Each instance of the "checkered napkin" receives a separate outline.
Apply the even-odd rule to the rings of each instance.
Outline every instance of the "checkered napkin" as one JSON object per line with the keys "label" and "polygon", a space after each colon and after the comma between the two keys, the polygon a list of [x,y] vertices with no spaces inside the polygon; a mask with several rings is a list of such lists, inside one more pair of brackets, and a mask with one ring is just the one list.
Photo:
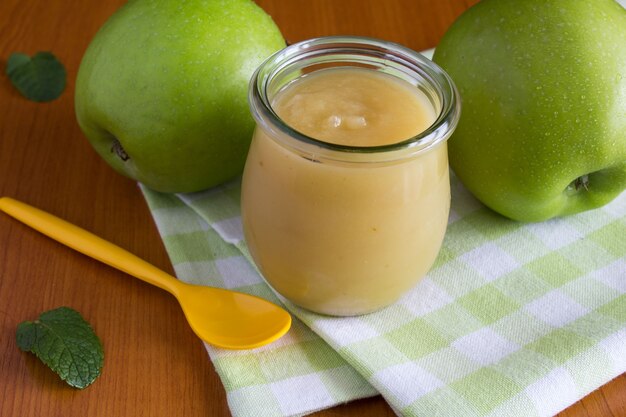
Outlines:
{"label": "checkered napkin", "polygon": [[359,398],[381,394],[397,413],[408,416],[552,416],[626,370],[626,192],[604,208],[537,224],[522,224],[505,219],[478,203],[452,176],[452,206],[447,233],[439,256],[430,274],[396,304],[373,314],[348,318],[334,318],[310,313],[278,298],[262,280],[252,263],[243,238],[239,212],[239,181],[201,193],[181,195],[161,194],[142,188],[179,279],[255,294],[285,305],[295,318],[289,334],[271,345],[248,351],[230,351],[206,347],[225,388],[230,409],[235,417],[303,415]]}

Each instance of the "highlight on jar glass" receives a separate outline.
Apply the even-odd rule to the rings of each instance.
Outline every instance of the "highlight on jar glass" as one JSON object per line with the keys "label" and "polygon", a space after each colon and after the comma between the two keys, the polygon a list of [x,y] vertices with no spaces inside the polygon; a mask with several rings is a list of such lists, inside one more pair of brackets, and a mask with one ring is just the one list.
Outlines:
{"label": "highlight on jar glass", "polygon": [[343,316],[365,314],[388,306],[413,287],[430,269],[439,251],[446,229],[450,203],[450,184],[446,142],[456,126],[460,115],[460,102],[455,86],[447,74],[435,64],[414,51],[394,43],[363,37],[325,37],[294,44],[271,56],[258,68],[251,81],[249,96],[250,107],[257,124],[244,170],[241,201],[244,235],[252,257],[267,282],[280,294],[295,304],[318,313]]}

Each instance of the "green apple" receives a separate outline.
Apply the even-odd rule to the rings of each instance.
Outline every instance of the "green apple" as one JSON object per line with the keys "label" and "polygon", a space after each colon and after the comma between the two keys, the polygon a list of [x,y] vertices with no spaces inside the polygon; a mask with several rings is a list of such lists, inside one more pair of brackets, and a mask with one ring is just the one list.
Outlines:
{"label": "green apple", "polygon": [[134,0],[121,7],[104,25],[93,39],[82,60],[76,83],[75,109],[79,125],[95,149],[115,170],[156,190],[166,192],[190,192],[209,188],[236,176],[242,172],[254,125],[247,103],[248,82],[256,67],[268,56],[286,45],[281,33],[270,17],[250,0]]}
{"label": "green apple", "polygon": [[449,142],[450,163],[458,177],[477,198],[497,212],[516,220],[537,221],[596,208],[612,200],[626,188],[626,10],[613,0],[483,0],[463,14],[448,30],[435,52],[434,60],[450,74],[459,89],[463,105],[463,112],[458,127]]}

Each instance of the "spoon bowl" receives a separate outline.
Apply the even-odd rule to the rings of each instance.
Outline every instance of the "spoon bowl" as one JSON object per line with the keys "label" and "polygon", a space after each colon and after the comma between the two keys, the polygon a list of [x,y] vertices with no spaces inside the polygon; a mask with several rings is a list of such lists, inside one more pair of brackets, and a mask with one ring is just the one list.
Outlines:
{"label": "spoon bowl", "polygon": [[[181,282],[178,297],[183,311],[193,331],[202,339],[214,345],[229,349],[247,349],[261,346],[275,340],[288,331],[291,323],[291,317],[285,310],[261,298],[238,292],[212,287],[188,284]],[[206,317],[212,317],[211,321],[207,321]]]}
{"label": "spoon bowl", "polygon": [[184,283],[127,251],[77,226],[41,210],[8,197],[0,197],[0,210],[55,240],[84,254],[167,291],[177,298],[192,329],[201,339],[215,346],[228,349],[251,349],[270,343],[285,334],[291,326],[291,316],[282,308],[262,298],[230,290]]}

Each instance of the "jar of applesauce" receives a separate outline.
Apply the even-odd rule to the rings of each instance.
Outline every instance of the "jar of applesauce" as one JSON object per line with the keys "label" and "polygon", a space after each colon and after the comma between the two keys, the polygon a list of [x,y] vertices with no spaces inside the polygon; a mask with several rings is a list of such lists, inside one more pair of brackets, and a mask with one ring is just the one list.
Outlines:
{"label": "jar of applesauce", "polygon": [[258,69],[251,80],[249,95],[250,107],[257,124],[247,159],[243,177],[241,203],[244,235],[252,257],[266,281],[280,294],[295,304],[318,313],[343,316],[368,313],[389,305],[414,286],[428,271],[438,254],[446,228],[450,203],[450,188],[446,141],[456,126],[460,113],[460,101],[453,82],[437,65],[412,50],[390,42],[360,37],[325,37],[294,44],[268,58]]}

